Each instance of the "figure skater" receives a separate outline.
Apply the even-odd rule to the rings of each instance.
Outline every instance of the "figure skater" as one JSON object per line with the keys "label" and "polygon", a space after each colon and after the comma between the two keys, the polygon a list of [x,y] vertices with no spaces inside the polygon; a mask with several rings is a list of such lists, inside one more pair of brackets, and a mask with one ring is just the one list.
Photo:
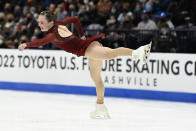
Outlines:
{"label": "figure skater", "polygon": [[[67,52],[72,53],[78,56],[85,56],[88,58],[90,69],[90,75],[96,87],[97,98],[95,110],[91,113],[91,117],[94,118],[108,118],[110,117],[107,109],[105,105],[104,104],[104,90],[105,92],[104,84],[101,77],[102,61],[105,60],[109,60],[115,58],[119,56],[129,56],[133,58],[134,60],[138,60],[139,59],[144,65],[147,61],[148,57],[150,53],[151,43],[147,45],[142,46],[135,50],[127,48],[121,47],[114,49],[102,46],[102,44],[95,40],[105,35],[103,33],[98,35],[87,38],[84,35],[84,33],[80,22],[77,16],[71,16],[55,22],[56,18],[56,17],[53,12],[48,11],[45,11],[41,12],[38,18],[38,24],[42,32],[48,31],[45,37],[44,38],[25,43],[21,43],[18,48],[21,51],[28,47],[37,47],[42,46],[48,43],[52,43],[63,50]],[[73,23],[76,28],[78,32],[80,37],[78,37],[71,32],[66,26],[67,24],[71,24]]]}

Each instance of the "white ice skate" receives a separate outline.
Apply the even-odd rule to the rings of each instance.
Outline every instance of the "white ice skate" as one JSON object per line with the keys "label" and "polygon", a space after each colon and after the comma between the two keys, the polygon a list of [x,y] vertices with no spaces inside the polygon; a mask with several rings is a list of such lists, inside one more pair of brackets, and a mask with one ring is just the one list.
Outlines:
{"label": "white ice skate", "polygon": [[142,64],[146,64],[148,60],[150,53],[152,41],[148,44],[143,46],[142,46],[137,49],[133,51],[132,56],[133,60],[138,60],[139,59]]}
{"label": "white ice skate", "polygon": [[106,119],[110,118],[108,111],[105,105],[103,104],[96,104],[96,108],[95,111],[91,112],[90,116],[91,114],[91,118],[98,119]]}

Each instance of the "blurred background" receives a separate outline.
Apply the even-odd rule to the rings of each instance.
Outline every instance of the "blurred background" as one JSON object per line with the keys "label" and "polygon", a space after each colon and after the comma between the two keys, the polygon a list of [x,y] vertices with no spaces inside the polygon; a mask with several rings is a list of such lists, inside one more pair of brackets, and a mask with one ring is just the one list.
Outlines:
{"label": "blurred background", "polygon": [[[196,62],[195,58],[196,48],[196,0],[0,0],[0,109],[0,130],[5,131],[93,131],[167,131],[195,131],[196,111]],[[111,115],[111,119],[107,120],[99,120],[91,119],[89,113],[94,110],[96,98],[96,90],[93,83],[90,78],[89,68],[85,57],[78,57],[60,50],[51,43],[46,45],[21,52],[17,50],[18,44],[42,38],[48,32],[41,32],[37,22],[38,14],[44,10],[49,10],[55,12],[58,20],[71,16],[77,16],[80,20],[86,36],[89,37],[102,33],[106,33],[103,37],[99,39],[103,45],[111,48],[126,47],[134,49],[153,41],[151,54],[149,62],[141,67],[138,65],[138,61],[132,61],[130,56],[117,58],[112,60],[104,61],[103,80],[106,88],[105,93],[105,103]],[[77,35],[77,31],[72,24],[68,28]]]}
{"label": "blurred background", "polygon": [[[103,32],[106,36],[100,39],[104,46],[107,46],[113,48],[122,47],[136,48],[153,40],[153,45],[152,52],[159,52],[182,53],[196,53],[196,1],[194,0],[118,0],[0,0],[0,48],[17,48],[20,42],[27,42],[41,38],[45,35],[40,30],[36,21],[40,12],[47,9],[56,13],[58,21],[68,16],[78,16],[85,31],[86,36],[92,36]],[[53,44],[49,44],[42,47],[38,49],[58,49]],[[73,26],[69,29],[76,32]]]}

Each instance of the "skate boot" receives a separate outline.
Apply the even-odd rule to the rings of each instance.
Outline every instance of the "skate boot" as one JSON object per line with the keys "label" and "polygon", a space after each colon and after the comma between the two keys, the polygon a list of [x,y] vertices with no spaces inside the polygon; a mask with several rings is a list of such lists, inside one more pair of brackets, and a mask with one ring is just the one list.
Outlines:
{"label": "skate boot", "polygon": [[139,59],[142,64],[146,64],[148,60],[148,58],[150,54],[151,47],[152,41],[148,44],[143,46],[142,46],[133,51],[132,56],[133,60],[138,60]]}
{"label": "skate boot", "polygon": [[90,116],[91,114],[91,118],[98,119],[106,119],[110,118],[108,111],[105,105],[103,104],[96,104],[96,108],[95,111],[91,112]]}

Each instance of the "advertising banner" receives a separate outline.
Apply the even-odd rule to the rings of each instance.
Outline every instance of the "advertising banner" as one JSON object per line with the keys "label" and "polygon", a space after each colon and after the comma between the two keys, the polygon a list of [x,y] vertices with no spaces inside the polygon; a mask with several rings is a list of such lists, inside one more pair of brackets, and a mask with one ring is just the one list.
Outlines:
{"label": "advertising banner", "polygon": [[[131,56],[123,57],[119,57],[115,59],[103,61],[102,68],[102,78],[104,82],[106,88],[119,89],[149,91],[172,92],[176,92],[196,94],[196,55],[192,54],[180,54],[158,53],[151,53],[150,58],[148,63],[142,66],[139,61],[132,61]],[[94,85],[90,77],[88,61],[87,57],[78,57],[72,54],[63,51],[45,50],[26,50],[21,52],[17,50],[13,49],[0,49],[0,81],[3,82],[29,83],[46,84],[65,85],[87,87],[91,88],[95,86]]]}

